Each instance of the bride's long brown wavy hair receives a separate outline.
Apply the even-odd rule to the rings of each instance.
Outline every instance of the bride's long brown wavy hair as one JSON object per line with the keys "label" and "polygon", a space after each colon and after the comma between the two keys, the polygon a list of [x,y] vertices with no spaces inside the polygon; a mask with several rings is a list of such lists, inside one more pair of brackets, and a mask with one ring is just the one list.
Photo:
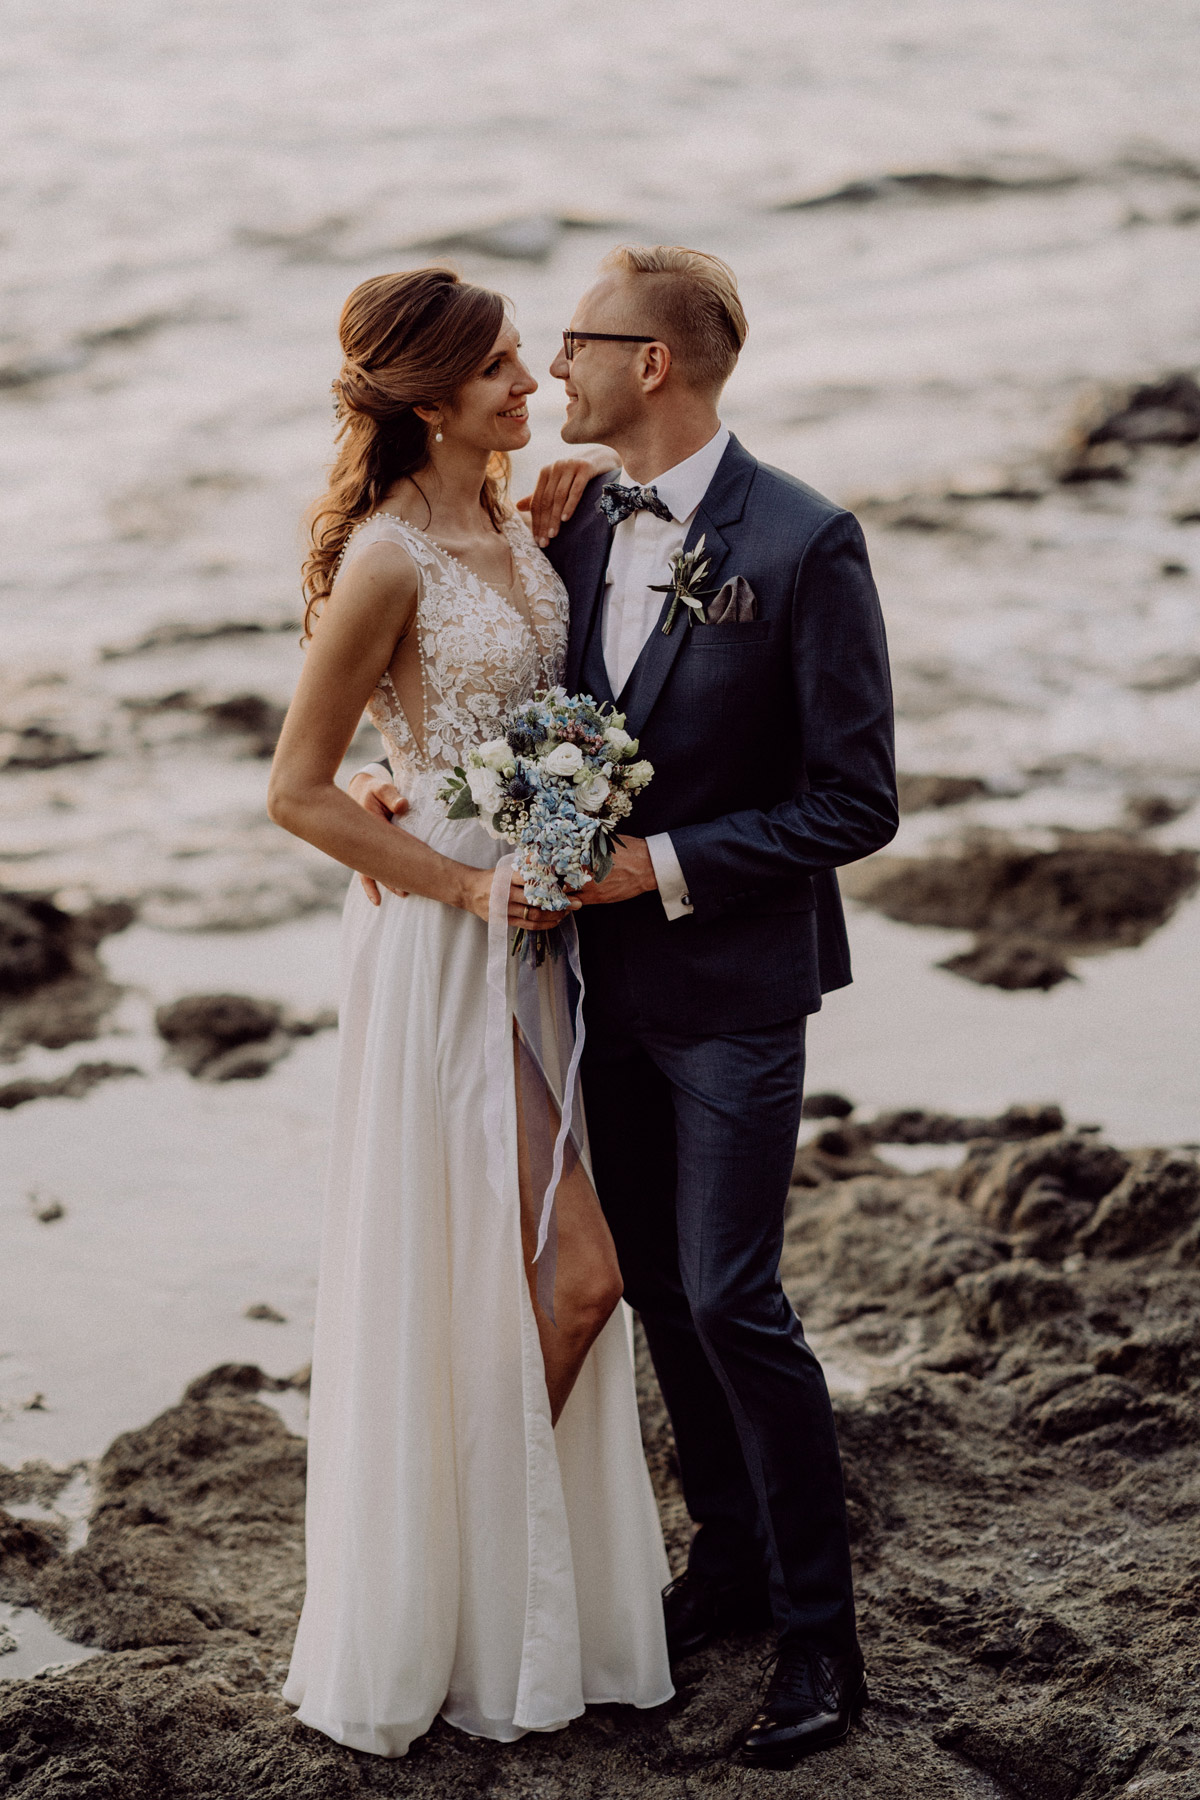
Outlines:
{"label": "bride's long brown wavy hair", "polygon": [[[415,406],[445,408],[484,362],[503,324],[506,303],[500,294],[465,282],[451,269],[432,267],[371,278],[356,288],[344,304],[338,327],[344,362],[334,384],[338,450],[325,493],[309,513],[311,548],[303,565],[306,639],[331,588],[341,554],[356,523],[375,510],[399,477],[416,475],[428,463],[431,426],[416,414]],[[507,511],[508,457],[496,454],[489,464],[479,499],[498,528]]]}

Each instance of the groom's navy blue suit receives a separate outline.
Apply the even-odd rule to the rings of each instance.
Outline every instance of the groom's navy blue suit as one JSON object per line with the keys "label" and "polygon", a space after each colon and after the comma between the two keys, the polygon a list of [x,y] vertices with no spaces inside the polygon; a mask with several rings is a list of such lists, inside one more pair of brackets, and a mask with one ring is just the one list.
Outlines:
{"label": "groom's navy blue suit", "polygon": [[711,588],[742,575],[757,597],[756,619],[690,627],[682,613],[668,637],[655,625],[620,696],[610,692],[599,623],[612,530],[595,506],[604,477],[594,482],[548,552],[571,596],[565,687],[618,702],[656,773],[628,820],[632,835],[670,832],[693,912],[669,922],[657,892],[577,914],[587,995],[584,1092],[598,1192],[617,1246],[628,1301],[640,1314],[676,1436],[685,1500],[697,1526],[690,1567],[719,1586],[755,1583],[766,1572],[782,1637],[839,1651],[854,1643],[854,1612],[840,1465],[825,1381],[778,1279],[784,1214],[800,1115],[806,1016],[851,975],[835,869],[887,844],[897,828],[890,687],[883,625],[861,531],[853,517],[789,476],[757,462],[732,438],[688,532],[687,548],[704,535]]}

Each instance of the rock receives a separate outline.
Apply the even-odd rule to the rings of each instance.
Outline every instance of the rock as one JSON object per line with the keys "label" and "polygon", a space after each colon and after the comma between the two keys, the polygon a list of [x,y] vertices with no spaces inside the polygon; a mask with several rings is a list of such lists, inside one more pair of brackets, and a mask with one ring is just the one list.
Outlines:
{"label": "rock", "polygon": [[864,1129],[846,1122],[837,1127],[825,1130],[797,1150],[793,1165],[792,1182],[802,1186],[815,1186],[826,1180],[843,1181],[866,1175],[886,1175],[897,1172],[873,1153],[870,1139]]}
{"label": "rock", "polygon": [[[833,1373],[843,1348],[893,1359],[860,1395],[835,1395],[860,1611],[875,1703],[843,1752],[783,1782],[830,1800],[928,1800],[1000,1792],[1043,1800],[1103,1800],[1127,1791],[1187,1800],[1196,1793],[1200,1708],[1195,1689],[1195,1437],[1200,1426],[1200,1269],[1178,1259],[1182,1235],[1130,1257],[1074,1256],[1070,1278],[1009,1250],[1063,1201],[1096,1209],[1149,1154],[1126,1155],[1083,1133],[1056,1132],[1028,1141],[975,1143],[963,1171],[828,1180],[793,1191],[780,1268]],[[303,1446],[254,1395],[304,1383],[242,1362],[208,1370],[159,1420],[117,1439],[99,1466],[89,1543],[71,1555],[60,1527],[15,1520],[33,1557],[0,1557],[0,1575],[57,1625],[112,1652],[38,1681],[0,1682],[0,1780],[24,1800],[246,1800],[367,1800],[367,1796],[436,1800],[490,1793],[676,1800],[699,1780],[710,1800],[744,1800],[752,1786],[726,1753],[735,1729],[751,1714],[766,1633],[729,1637],[680,1667],[676,1701],[650,1713],[597,1706],[567,1729],[499,1748],[435,1724],[409,1757],[394,1764],[354,1754],[297,1723],[279,1697],[303,1587]],[[672,1437],[639,1325],[635,1331],[642,1436],[676,1570],[690,1542]],[[0,1503],[52,1502],[68,1473],[34,1465],[0,1475]],[[864,1153],[864,1137],[843,1121],[841,1164]]]}
{"label": "rock", "polygon": [[1092,1202],[1086,1199],[1073,1201],[1067,1194],[1061,1178],[1048,1174],[1038,1176],[1027,1186],[1012,1215],[1010,1223],[1014,1253],[1019,1257],[1052,1260],[1061,1258],[1068,1248],[1073,1233],[1092,1213]]}
{"label": "rock", "polygon": [[280,1004],[237,995],[189,995],[156,1010],[156,1027],[170,1047],[170,1058],[194,1076],[208,1081],[259,1078],[290,1051],[293,1039],[311,1036],[337,1025],[336,1011],[324,1008],[309,1016],[289,1016]]}
{"label": "rock", "polygon": [[1152,1390],[1174,1392],[1185,1388],[1200,1379],[1200,1321],[1189,1319],[1156,1329],[1146,1328],[1119,1344],[1101,1349],[1096,1358],[1095,1368],[1101,1373],[1124,1377]]}
{"label": "rock", "polygon": [[1137,1156],[1120,1183],[1108,1191],[1076,1236],[1077,1246],[1090,1256],[1125,1257],[1145,1253],[1181,1235],[1200,1212],[1200,1167],[1191,1155],[1152,1149]]}
{"label": "rock", "polygon": [[34,1217],[41,1223],[50,1223],[55,1222],[66,1216],[66,1210],[61,1201],[53,1196],[44,1195],[35,1190],[30,1192],[28,1197]]}
{"label": "rock", "polygon": [[71,966],[71,919],[43,895],[0,894],[0,994],[24,994],[65,973]]}
{"label": "rock", "polygon": [[1030,1421],[1040,1437],[1057,1443],[1078,1436],[1119,1419],[1140,1416],[1144,1405],[1144,1398],[1139,1389],[1129,1382],[1112,1375],[1096,1375],[1085,1381],[1074,1383],[1033,1411]]}
{"label": "rock", "polygon": [[156,1009],[156,1028],[169,1045],[172,1058],[194,1076],[215,1080],[254,1077],[264,1074],[289,1048],[289,1040],[281,1028],[284,1010],[279,1004],[236,995],[190,995]]}
{"label": "rock", "polygon": [[1089,431],[1087,442],[1093,445],[1120,442],[1136,447],[1153,444],[1186,445],[1200,441],[1200,386],[1189,372],[1167,376],[1158,382],[1136,386]]}
{"label": "rock", "polygon": [[804,1096],[802,1104],[801,1119],[816,1119],[829,1118],[846,1119],[855,1111],[854,1103],[839,1093],[827,1092],[819,1092]]}
{"label": "rock", "polygon": [[[1141,830],[1151,830],[1171,822],[1191,809],[1192,800],[1177,800],[1159,793],[1145,792],[1128,795],[1125,804],[1125,816],[1131,827]],[[1197,658],[1196,679],[1200,681],[1200,659]]]}
{"label": "rock", "polygon": [[847,886],[854,898],[901,922],[970,930],[1071,948],[1121,947],[1139,944],[1170,917],[1178,904],[1197,884],[1200,860],[1192,850],[1163,850],[1139,839],[1116,833],[1078,833],[1062,839],[1058,848],[1046,851],[1027,848],[999,836],[976,837],[957,856],[937,855],[926,858],[875,857],[858,869]]}
{"label": "rock", "polygon": [[105,754],[102,746],[81,744],[77,738],[48,721],[32,721],[20,727],[0,733],[0,772],[13,773],[35,770],[47,770],[93,760]]}
{"label": "rock", "polygon": [[184,1391],[183,1402],[205,1401],[219,1395],[254,1395],[263,1390],[273,1390],[282,1385],[266,1374],[258,1365],[241,1363],[219,1365],[192,1381]]}
{"label": "rock", "polygon": [[59,1527],[16,1517],[0,1507],[0,1599],[19,1606],[29,1605],[36,1586],[37,1573],[57,1558],[62,1550],[65,1534]]}
{"label": "rock", "polygon": [[1200,439],[1200,387],[1190,372],[1168,375],[1159,381],[1096,395],[1085,407],[1064,448],[1055,461],[1055,474],[1062,483],[1126,479],[1137,452],[1148,445],[1188,446]]}
{"label": "rock", "polygon": [[246,1307],[244,1315],[247,1319],[266,1322],[287,1323],[287,1317],[269,1304],[264,1302],[258,1302]]}
{"label": "rock", "polygon": [[1074,485],[1098,481],[1123,481],[1128,479],[1133,459],[1130,448],[1121,442],[1097,444],[1079,443],[1073,444],[1053,460],[1053,471],[1059,482],[1065,485]]}
{"label": "rock", "polygon": [[[1178,692],[1200,683],[1200,657],[1192,653],[1166,653],[1141,663],[1128,678],[1125,685],[1135,692],[1156,693]],[[1155,822],[1162,823],[1164,819],[1160,818]],[[1177,816],[1172,812],[1168,817]]]}
{"label": "rock", "polygon": [[1009,170],[922,170],[897,172],[853,180],[837,187],[781,203],[776,210],[790,211],[829,207],[859,206],[873,202],[902,200],[941,201],[977,200],[1017,192],[1057,191],[1074,185],[1084,178],[1073,169],[1032,166]]}
{"label": "rock", "polygon": [[0,893],[0,1057],[13,1056],[30,1043],[58,1049],[78,1040],[95,1036],[121,993],[106,974],[94,950],[103,937],[126,927],[135,915],[134,908],[121,901],[99,902],[72,913],[57,905],[50,893]]}
{"label": "rock", "polygon": [[899,807],[902,814],[949,807],[986,795],[991,791],[987,782],[977,777],[963,777],[946,775],[897,773]]}
{"label": "rock", "polygon": [[997,1338],[1009,1335],[1023,1325],[1076,1309],[1080,1304],[1080,1293],[1068,1280],[1047,1270],[1038,1261],[1021,1259],[957,1279],[954,1285],[966,1329],[983,1338]]}
{"label": "rock", "polygon": [[980,1117],[942,1114],[919,1109],[905,1109],[881,1113],[864,1127],[874,1142],[912,1144],[956,1144],[982,1140],[1001,1141],[1023,1141],[1062,1131],[1065,1121],[1060,1106],[1047,1104],[1035,1106],[1014,1105],[996,1117]]}
{"label": "rock", "polygon": [[240,693],[221,701],[205,705],[201,710],[214,730],[222,733],[241,734],[249,740],[248,754],[265,760],[273,755],[285,714],[286,709],[254,693]]}
{"label": "rock", "polygon": [[980,934],[971,948],[942,960],[937,966],[981,985],[990,985],[1005,991],[1041,990],[1048,991],[1065,981],[1077,979],[1061,951],[1040,941],[1015,935]]}
{"label": "rock", "polygon": [[[305,1445],[287,1431],[275,1412],[255,1400],[218,1394],[209,1399],[184,1401],[145,1427],[117,1438],[96,1467],[96,1499],[86,1545],[46,1566],[38,1579],[38,1605],[59,1629],[77,1641],[113,1650],[165,1645],[203,1645],[210,1637],[257,1622],[259,1630],[289,1628],[296,1618],[303,1505]],[[247,1616],[245,1594],[257,1596],[254,1622]]]}
{"label": "rock", "polygon": [[1054,1177],[1066,1197],[1095,1204],[1119,1184],[1131,1166],[1126,1154],[1086,1134],[1068,1132],[998,1149],[981,1145],[970,1151],[955,1183],[960,1196],[987,1225],[1002,1231],[1009,1229],[1020,1200],[1033,1182],[1042,1177]]}
{"label": "rock", "polygon": [[503,259],[542,263],[550,256],[558,241],[562,228],[560,221],[551,215],[537,214],[502,221],[427,241],[418,247],[440,253],[470,252]]}
{"label": "rock", "polygon": [[1005,1258],[1008,1247],[998,1235],[964,1230],[948,1225],[915,1246],[911,1279],[915,1294],[923,1297],[954,1286],[960,1277],[988,1270]]}
{"label": "rock", "polygon": [[133,1075],[141,1076],[144,1072],[135,1065],[101,1061],[81,1063],[64,1076],[45,1079],[25,1077],[0,1085],[0,1110],[9,1110],[35,1099],[54,1097],[80,1098],[102,1081]]}
{"label": "rock", "polygon": [[301,626],[299,618],[289,615],[266,619],[243,619],[201,623],[190,620],[169,622],[159,626],[129,645],[106,647],[100,651],[101,660],[109,661],[197,644],[207,643],[244,636],[294,632],[299,638]]}

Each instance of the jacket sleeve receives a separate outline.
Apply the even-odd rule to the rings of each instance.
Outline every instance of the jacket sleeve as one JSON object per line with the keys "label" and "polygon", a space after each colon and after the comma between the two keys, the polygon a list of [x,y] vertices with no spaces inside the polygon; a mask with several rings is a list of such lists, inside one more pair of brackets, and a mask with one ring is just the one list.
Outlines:
{"label": "jacket sleeve", "polygon": [[793,587],[790,654],[801,749],[801,778],[796,794],[771,808],[740,811],[671,831],[672,842],[685,875],[695,917],[711,919],[792,879],[856,861],[890,842],[897,827],[891,686],[884,626],[861,528],[852,514],[836,514],[814,534],[803,552]]}

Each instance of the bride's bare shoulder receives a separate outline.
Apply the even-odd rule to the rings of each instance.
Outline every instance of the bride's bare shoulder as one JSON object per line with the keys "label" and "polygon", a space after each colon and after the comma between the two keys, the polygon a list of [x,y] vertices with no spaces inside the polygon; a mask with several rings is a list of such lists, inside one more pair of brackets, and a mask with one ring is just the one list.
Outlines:
{"label": "bride's bare shoulder", "polygon": [[338,575],[330,598],[344,611],[349,608],[384,608],[405,615],[410,614],[417,598],[419,579],[417,565],[412,553],[399,534],[372,536],[371,541],[352,547]]}

